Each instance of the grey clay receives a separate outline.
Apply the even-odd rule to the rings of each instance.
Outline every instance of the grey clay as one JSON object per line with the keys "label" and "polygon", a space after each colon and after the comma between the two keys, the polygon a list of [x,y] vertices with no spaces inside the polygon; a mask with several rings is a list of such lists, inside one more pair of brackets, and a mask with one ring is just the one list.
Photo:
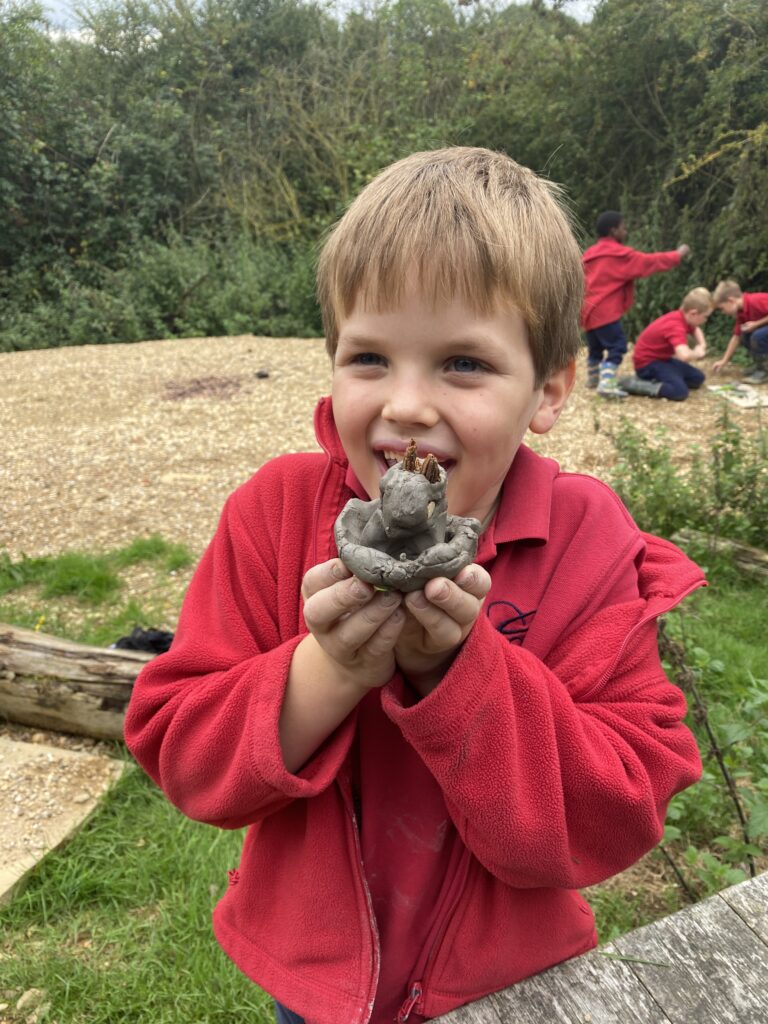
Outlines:
{"label": "grey clay", "polygon": [[416,447],[413,440],[403,461],[389,468],[380,481],[380,498],[366,502],[356,498],[350,499],[336,520],[334,531],[339,557],[355,576],[377,587],[408,592],[421,589],[428,579],[440,576],[452,578],[475,557],[481,526],[477,519],[448,515],[445,495],[447,475],[431,454],[422,460],[416,459]]}

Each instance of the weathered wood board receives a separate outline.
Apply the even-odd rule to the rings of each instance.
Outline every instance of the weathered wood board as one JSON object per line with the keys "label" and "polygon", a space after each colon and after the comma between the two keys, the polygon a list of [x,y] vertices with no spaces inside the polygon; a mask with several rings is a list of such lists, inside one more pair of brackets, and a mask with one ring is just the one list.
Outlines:
{"label": "weathered wood board", "polygon": [[73,643],[51,635],[0,623],[0,716],[17,723],[105,739],[122,739],[124,714],[137,674],[152,655],[142,652],[94,647]]}
{"label": "weathered wood board", "polygon": [[609,945],[583,955],[437,1019],[443,1024],[768,1024],[768,872],[655,923],[624,935]]}

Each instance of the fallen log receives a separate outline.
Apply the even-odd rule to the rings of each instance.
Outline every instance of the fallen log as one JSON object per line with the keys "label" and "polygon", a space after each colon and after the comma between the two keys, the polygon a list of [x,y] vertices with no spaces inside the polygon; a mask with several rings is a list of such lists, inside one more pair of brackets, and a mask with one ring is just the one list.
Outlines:
{"label": "fallen log", "polygon": [[672,537],[672,541],[682,547],[692,544],[706,548],[711,551],[729,555],[734,566],[751,575],[759,577],[768,577],[768,552],[761,549],[725,538],[713,536],[693,529],[684,528],[677,531]]}
{"label": "fallen log", "polygon": [[47,634],[0,623],[0,717],[15,723],[103,739],[122,739],[124,715],[135,680],[141,668],[154,655],[144,652],[93,647],[75,643]]}

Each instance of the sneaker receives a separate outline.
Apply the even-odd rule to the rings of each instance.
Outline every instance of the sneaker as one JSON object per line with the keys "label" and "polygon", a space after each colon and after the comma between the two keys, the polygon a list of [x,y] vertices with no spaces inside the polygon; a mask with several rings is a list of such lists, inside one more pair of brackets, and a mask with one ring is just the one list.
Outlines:
{"label": "sneaker", "polygon": [[600,363],[589,363],[588,361],[587,369],[586,387],[591,390],[596,390],[600,382]]}
{"label": "sneaker", "polygon": [[599,368],[599,384],[597,388],[597,393],[600,397],[611,400],[622,400],[628,397],[628,393],[620,388],[617,383],[617,365],[603,361]]}
{"label": "sneaker", "polygon": [[615,384],[611,386],[601,384],[597,387],[597,393],[601,398],[611,400],[623,400],[628,397],[628,393],[620,388]]}
{"label": "sneaker", "polygon": [[761,384],[768,381],[768,371],[758,367],[755,367],[749,375],[742,378],[743,383],[750,384]]}

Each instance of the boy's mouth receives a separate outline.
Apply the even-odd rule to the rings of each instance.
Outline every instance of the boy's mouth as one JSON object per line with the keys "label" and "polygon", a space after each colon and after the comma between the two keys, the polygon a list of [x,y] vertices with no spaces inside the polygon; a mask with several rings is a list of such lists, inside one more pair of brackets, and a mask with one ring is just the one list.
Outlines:
{"label": "boy's mouth", "polygon": [[[384,449],[374,449],[373,453],[382,475],[395,464],[402,462],[405,454],[405,449],[400,450],[398,449],[382,448]],[[451,474],[450,473],[455,464],[455,460],[449,459],[442,460],[435,452],[436,457],[447,474]],[[429,452],[419,450],[418,454],[419,458],[424,458]]]}

